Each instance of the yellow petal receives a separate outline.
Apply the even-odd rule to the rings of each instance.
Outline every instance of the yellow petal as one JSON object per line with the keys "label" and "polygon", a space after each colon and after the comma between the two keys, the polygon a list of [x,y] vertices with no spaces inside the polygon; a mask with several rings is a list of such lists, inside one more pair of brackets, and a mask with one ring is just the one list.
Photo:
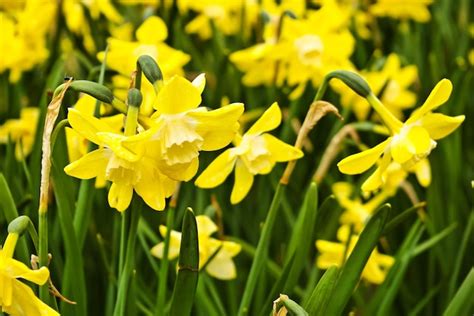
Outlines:
{"label": "yellow petal", "polygon": [[426,158],[417,163],[413,168],[415,171],[416,177],[418,181],[423,187],[427,187],[430,185],[431,181],[431,167],[428,159]]}
{"label": "yellow petal", "polygon": [[238,121],[244,110],[244,105],[241,103],[233,103],[218,109],[210,111],[193,111],[189,112],[188,116],[194,118],[198,123],[196,127],[196,131],[203,139],[203,143],[201,149],[207,151],[212,151],[220,149],[228,145],[233,139],[239,127]]}
{"label": "yellow petal", "polygon": [[235,173],[235,180],[231,195],[231,203],[236,204],[243,200],[248,193],[252,186],[254,178],[253,174],[250,172],[242,161],[238,160],[236,164]]}
{"label": "yellow petal", "polygon": [[[97,135],[104,145],[110,148],[116,156],[129,162],[136,162],[142,157],[144,149],[143,142],[138,144],[141,146],[133,146],[133,142],[126,144],[127,137],[120,134],[114,133],[108,133],[98,132]],[[124,145],[130,145],[126,147]]]}
{"label": "yellow petal", "polygon": [[218,279],[225,280],[230,280],[235,278],[237,274],[236,271],[236,267],[232,259],[228,257],[220,257],[216,256],[213,260],[210,261],[206,267],[206,271],[212,276]]}
{"label": "yellow petal", "polygon": [[391,146],[391,154],[395,162],[402,164],[409,161],[416,156],[424,156],[428,155],[432,147],[432,143],[430,137],[428,133],[423,127],[419,126],[413,126],[405,133],[394,136],[390,146]]}
{"label": "yellow petal", "polygon": [[9,306],[3,305],[1,310],[8,314],[13,315],[27,315],[50,316],[58,316],[60,314],[36,297],[32,289],[28,286],[19,281],[13,280],[13,303]]}
{"label": "yellow petal", "polygon": [[166,114],[178,114],[198,107],[201,102],[201,94],[199,89],[194,86],[191,82],[180,76],[175,76],[168,80],[159,92],[156,99],[155,108],[159,113]]}
{"label": "yellow petal", "polygon": [[[168,253],[168,257],[170,260],[175,258],[178,257],[180,250],[181,237],[181,233],[176,231],[172,230],[170,234],[170,241]],[[163,258],[164,248],[164,243],[162,242],[153,247],[151,250],[152,255],[161,259]],[[166,235],[167,227],[162,225],[160,227],[160,232],[163,237]]]}
{"label": "yellow petal", "polygon": [[365,192],[371,192],[376,190],[381,187],[384,183],[384,174],[389,165],[391,161],[391,157],[389,153],[385,153],[382,158],[382,160],[380,164],[371,176],[365,180],[361,187],[361,190]]}
{"label": "yellow petal", "polygon": [[6,261],[3,263],[7,268],[2,272],[12,278],[21,278],[32,282],[36,284],[41,285],[45,284],[49,277],[49,271],[46,267],[42,267],[38,270],[33,270],[29,268],[23,263],[19,261],[12,259],[3,259]]}
{"label": "yellow petal", "polygon": [[82,179],[89,179],[105,175],[106,168],[111,155],[111,150],[101,148],[93,151],[85,155],[81,158],[71,163],[64,168],[65,173],[70,176]]}
{"label": "yellow petal", "polygon": [[445,137],[457,129],[464,120],[466,116],[461,115],[454,117],[447,116],[439,113],[431,113],[422,117],[421,121],[421,125],[427,130],[431,138],[435,140],[440,139]]}
{"label": "yellow petal", "polygon": [[253,125],[246,133],[247,135],[254,134],[260,134],[274,129],[280,125],[282,117],[281,111],[277,103],[278,102],[274,102],[263,114]]}
{"label": "yellow petal", "polygon": [[195,182],[195,185],[201,188],[212,188],[217,186],[221,184],[228,176],[231,172],[234,166],[236,159],[231,153],[231,149],[227,149],[214,160],[200,175]]}
{"label": "yellow petal", "polygon": [[160,42],[164,41],[167,37],[168,33],[166,25],[163,20],[156,16],[151,16],[145,20],[137,30],[136,35],[137,40],[142,43],[153,43]]}
{"label": "yellow petal", "polygon": [[200,216],[196,216],[196,219],[198,231],[199,235],[209,236],[213,234],[213,233],[217,231],[217,226],[208,216],[204,215],[198,215]]}
{"label": "yellow petal", "polygon": [[387,140],[370,149],[361,152],[350,156],[345,158],[337,164],[340,171],[345,174],[358,174],[362,173],[367,170],[374,165],[382,153],[383,153],[391,138],[388,138]]}
{"label": "yellow petal", "polygon": [[192,85],[196,87],[199,91],[201,95],[205,87],[206,83],[205,73],[201,73],[192,81]]}
{"label": "yellow petal", "polygon": [[167,192],[169,192],[168,187],[171,187],[173,191],[176,187],[176,181],[171,180],[167,176],[160,174],[158,170],[150,163],[143,161],[142,164],[142,168],[139,172],[143,175],[140,179],[134,186],[134,188],[138,195],[140,195],[148,206],[155,210],[163,210],[166,205]]}
{"label": "yellow petal", "polygon": [[69,123],[74,130],[78,133],[92,142],[98,145],[103,145],[102,141],[97,135],[97,133],[102,132],[107,132],[114,133],[113,129],[107,124],[92,116],[84,114],[77,110],[73,108],[69,108],[68,115],[68,119]]}
{"label": "yellow petal", "polygon": [[131,185],[123,184],[112,183],[108,195],[108,200],[109,204],[112,208],[116,208],[120,212],[125,211],[128,207],[131,201],[133,194],[133,189]]}
{"label": "yellow petal", "polygon": [[303,152],[299,149],[280,140],[271,134],[266,133],[262,135],[265,141],[267,149],[271,154],[272,159],[278,162],[284,162],[297,159],[303,157]]}
{"label": "yellow petal", "polygon": [[417,110],[413,113],[406,123],[410,124],[415,122],[421,118],[426,114],[431,111],[443,104],[449,99],[453,87],[451,81],[447,79],[442,79],[435,87],[431,92],[424,104]]}

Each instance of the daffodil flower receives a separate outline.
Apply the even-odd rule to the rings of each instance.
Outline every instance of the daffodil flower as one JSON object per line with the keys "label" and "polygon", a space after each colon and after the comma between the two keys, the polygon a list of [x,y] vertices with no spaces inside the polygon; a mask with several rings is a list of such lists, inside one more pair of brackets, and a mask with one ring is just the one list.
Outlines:
{"label": "daffodil flower", "polygon": [[344,211],[340,218],[341,225],[352,225],[357,233],[361,231],[364,226],[375,210],[391,195],[388,190],[383,190],[368,201],[363,203],[360,198],[351,198],[353,191],[353,187],[350,183],[344,182],[337,182],[332,186],[332,190],[339,203],[344,209]]}
{"label": "daffodil flower", "polygon": [[[237,243],[229,241],[221,241],[210,236],[217,231],[217,226],[208,216],[200,215],[196,217],[198,234],[199,252],[199,265],[200,269],[205,265],[206,272],[217,279],[226,280],[234,279],[237,273],[235,265],[232,258],[240,252],[241,246]],[[168,259],[175,259],[179,254],[181,239],[181,233],[176,231],[172,230],[170,234],[170,245],[168,255]],[[164,246],[164,241],[151,248],[151,253],[158,258],[163,258]],[[162,236],[165,236],[168,228],[162,225],[159,229]]]}
{"label": "daffodil flower", "polygon": [[31,107],[22,109],[20,114],[20,118],[7,120],[0,128],[0,143],[7,143],[10,136],[12,141],[16,143],[15,148],[15,156],[17,160],[21,160],[29,154],[33,148],[39,114],[39,109]]}
{"label": "daffodil flower", "polygon": [[360,153],[349,156],[338,163],[338,167],[341,172],[347,174],[359,174],[364,172],[376,163],[380,156],[383,158],[375,171],[364,183],[362,187],[363,191],[372,191],[378,189],[384,182],[384,173],[392,160],[398,163],[406,170],[412,169],[421,161],[427,157],[436,145],[436,141],[452,133],[465,119],[464,115],[452,117],[437,113],[432,113],[432,111],[447,101],[452,91],[452,85],[449,80],[443,79],[436,85],[423,105],[418,109],[403,123],[393,116],[373,94],[368,96],[368,100],[388,127],[391,134],[389,138],[376,146]]}
{"label": "daffodil flower", "polygon": [[202,73],[192,83],[180,76],[175,76],[165,82],[157,95],[154,105],[156,112],[150,117],[154,123],[145,133],[150,135],[148,148],[150,153],[157,160],[160,171],[175,180],[188,181],[196,174],[199,164],[199,150],[209,151],[221,149],[229,144],[234,137],[239,127],[238,120],[244,110],[243,104],[239,103],[230,104],[219,109],[208,111],[205,107],[200,107],[201,97],[205,84],[205,77]]}
{"label": "daffodil flower", "polygon": [[408,2],[403,0],[378,0],[368,8],[370,13],[376,16],[386,16],[397,19],[413,19],[414,21],[423,23],[429,21],[431,17],[428,7],[434,0],[412,0]]}
{"label": "daffodil flower", "polygon": [[49,270],[45,266],[37,270],[31,270],[24,264],[12,258],[17,241],[20,236],[16,233],[10,233],[5,242],[3,248],[0,248],[0,304],[2,311],[13,316],[28,316],[32,315],[47,316],[55,316],[60,314],[37,298],[31,288],[18,279],[23,279],[41,285],[45,284],[49,277]]}
{"label": "daffodil flower", "polygon": [[[349,257],[355,246],[358,240],[358,236],[356,235],[349,236],[350,232],[349,226],[345,225],[340,227],[337,233],[337,238],[340,242],[334,242],[323,240],[317,240],[316,244],[319,254],[316,264],[321,269],[327,269],[333,265],[340,266]],[[394,262],[394,258],[390,256],[379,253],[376,248],[374,249],[367,262],[361,276],[365,280],[371,283],[380,284],[384,281],[388,271]],[[347,256],[344,258],[344,253]]]}
{"label": "daffodil flower", "polygon": [[235,167],[235,180],[233,189],[231,195],[231,204],[239,203],[247,194],[252,186],[255,174],[266,174],[270,173],[276,163],[299,159],[303,156],[302,151],[281,141],[267,132],[277,128],[281,122],[281,112],[277,103],[273,103],[243,136],[237,135],[235,141],[235,147],[226,150],[215,159],[201,174],[197,179],[195,183],[198,187],[205,188],[212,188],[218,186],[225,180]]}
{"label": "daffodil flower", "polygon": [[142,137],[141,135],[127,136],[118,133],[111,127],[104,122],[92,116],[86,115],[74,108],[70,108],[68,115],[69,123],[75,131],[93,143],[97,144],[100,148],[89,153],[65,167],[66,174],[82,179],[89,179],[97,177],[103,177],[112,182],[108,196],[110,206],[122,212],[130,205],[134,189],[152,209],[163,210],[165,206],[165,198],[171,196],[177,183],[160,172],[153,157],[149,156],[144,141],[138,142],[133,142],[133,147],[125,147],[123,143],[133,137]]}

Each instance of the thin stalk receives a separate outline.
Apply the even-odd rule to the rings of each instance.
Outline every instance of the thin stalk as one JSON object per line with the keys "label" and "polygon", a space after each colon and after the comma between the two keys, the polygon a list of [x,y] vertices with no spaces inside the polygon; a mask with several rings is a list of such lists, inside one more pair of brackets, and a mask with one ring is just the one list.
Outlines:
{"label": "thin stalk", "polygon": [[[39,265],[40,267],[48,265],[48,232],[47,211],[45,210],[42,211],[40,208],[39,215]],[[50,297],[48,289],[48,285],[47,283],[39,288],[39,295],[40,299],[44,302],[48,302]]]}

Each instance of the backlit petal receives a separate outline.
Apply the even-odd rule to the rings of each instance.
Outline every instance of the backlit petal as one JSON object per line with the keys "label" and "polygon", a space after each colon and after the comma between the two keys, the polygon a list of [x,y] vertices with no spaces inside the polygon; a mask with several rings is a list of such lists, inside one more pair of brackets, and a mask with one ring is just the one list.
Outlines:
{"label": "backlit petal", "polygon": [[303,152],[299,149],[280,140],[271,134],[266,133],[261,136],[264,138],[268,151],[270,151],[272,159],[278,162],[284,162],[297,159],[303,157]]}
{"label": "backlit petal", "polygon": [[196,216],[196,219],[198,231],[199,235],[209,236],[213,234],[213,233],[217,231],[217,226],[208,216],[204,215],[198,215],[200,216]]}
{"label": "backlit petal", "polygon": [[424,116],[421,120],[421,124],[428,132],[431,138],[435,140],[440,139],[445,137],[457,129],[464,120],[466,116],[461,115],[454,117],[447,116],[439,113],[431,113]]}
{"label": "backlit petal", "polygon": [[199,89],[194,86],[191,82],[180,76],[174,76],[168,81],[167,81],[158,93],[154,107],[159,113],[166,114],[175,114],[182,113],[195,108],[198,107],[201,102],[201,94]]}
{"label": "backlit petal", "polygon": [[206,83],[205,73],[201,73],[192,81],[192,85],[199,89],[199,93],[200,91],[201,95],[205,87]]}
{"label": "backlit petal", "polygon": [[372,148],[350,156],[345,158],[337,164],[340,171],[345,174],[358,174],[362,173],[367,170],[374,165],[382,153],[383,153],[391,138],[390,138],[385,141]]}
{"label": "backlit petal", "polygon": [[250,172],[242,161],[238,160],[236,164],[235,173],[235,180],[231,195],[231,203],[236,204],[243,200],[248,193],[252,186],[254,178],[253,174]]}
{"label": "backlit petal", "polygon": [[431,92],[424,104],[410,116],[406,123],[410,124],[411,123],[415,122],[421,118],[426,114],[431,111],[435,109],[446,102],[449,98],[453,88],[451,81],[447,79],[442,79],[435,87]]}
{"label": "backlit petal", "polygon": [[263,114],[253,125],[246,133],[247,135],[254,134],[260,134],[274,129],[280,125],[282,117],[281,111],[277,103],[275,101]]}
{"label": "backlit petal", "polygon": [[228,257],[221,258],[216,256],[213,260],[210,261],[206,267],[206,271],[212,276],[218,279],[225,280],[230,280],[235,278],[237,274],[236,271],[236,267],[232,259]]}
{"label": "backlit petal", "polygon": [[195,185],[201,188],[212,188],[217,186],[221,184],[228,176],[231,172],[234,166],[236,160],[235,156],[231,155],[231,149],[227,149],[214,160],[200,175],[195,182]]}
{"label": "backlit petal", "polygon": [[81,158],[71,163],[64,168],[64,170],[67,175],[82,179],[89,179],[105,175],[105,171],[109,160],[111,155],[111,150],[101,148],[93,151],[85,155]]}

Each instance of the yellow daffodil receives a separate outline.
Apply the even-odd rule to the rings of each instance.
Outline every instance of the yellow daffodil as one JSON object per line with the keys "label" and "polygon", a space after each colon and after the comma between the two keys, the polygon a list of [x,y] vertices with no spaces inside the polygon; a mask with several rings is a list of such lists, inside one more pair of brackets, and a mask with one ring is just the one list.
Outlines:
{"label": "yellow daffodil", "polygon": [[231,196],[231,203],[235,204],[240,202],[248,193],[253,183],[254,176],[258,174],[269,174],[277,162],[283,162],[301,158],[303,155],[302,151],[281,141],[267,132],[277,128],[281,122],[281,112],[277,103],[273,103],[243,136],[237,135],[235,141],[235,147],[226,150],[215,159],[201,174],[197,179],[195,183],[198,187],[205,188],[212,188],[219,185],[225,180],[235,167],[235,181]]}
{"label": "yellow daffodil", "polygon": [[376,16],[386,16],[397,19],[412,19],[416,21],[421,23],[429,21],[431,16],[429,11],[428,6],[433,3],[433,0],[408,0],[410,1],[402,0],[377,0],[374,4],[369,7],[369,12]]}
{"label": "yellow daffodil", "polygon": [[[134,142],[133,148],[125,147],[123,142],[135,136],[127,136],[115,132],[113,128],[97,118],[84,114],[77,109],[71,108],[68,114],[69,123],[76,132],[95,144],[99,145],[99,149],[95,150],[66,166],[64,170],[68,175],[82,179],[89,179],[97,177],[103,177],[112,182],[108,196],[110,206],[122,212],[129,206],[134,190],[152,208],[156,210],[163,210],[165,206],[165,198],[171,196],[177,183],[160,172],[154,159],[148,155],[145,142]],[[143,137],[138,133],[137,137]]]}
{"label": "yellow daffodil", "polygon": [[21,160],[29,154],[33,148],[36,132],[39,114],[39,108],[23,108],[20,114],[20,118],[7,120],[4,124],[0,126],[0,143],[7,143],[10,137],[15,144],[15,156],[17,160]]}
{"label": "yellow daffodil", "polygon": [[[334,265],[341,266],[345,260],[349,257],[355,246],[358,239],[358,235],[352,235],[349,240],[350,229],[349,226],[341,226],[337,233],[337,238],[340,242],[334,242],[323,240],[316,240],[316,246],[319,253],[316,265],[321,269],[326,269]],[[362,279],[375,284],[381,284],[384,280],[388,271],[394,262],[394,258],[390,256],[379,253],[376,248],[374,249],[368,260],[366,265],[361,275]],[[346,254],[346,258],[344,258],[344,254]],[[346,247],[348,248],[346,252]]]}
{"label": "yellow daffodil", "polygon": [[[201,269],[204,265],[207,273],[216,278],[223,280],[230,280],[235,278],[237,274],[236,267],[232,259],[241,251],[241,246],[237,243],[229,241],[221,241],[210,236],[217,231],[217,226],[208,216],[202,215],[196,216],[198,234],[199,252],[199,268]],[[170,236],[170,245],[168,255],[168,259],[175,259],[179,254],[181,239],[181,233],[172,230]],[[162,241],[151,249],[151,253],[158,258],[163,258],[164,244]],[[161,236],[165,236],[168,228],[162,225],[160,229]]]}
{"label": "yellow daffodil", "polygon": [[[416,102],[416,95],[407,89],[417,80],[417,70],[416,66],[412,65],[401,67],[400,58],[395,54],[390,54],[387,58],[383,68],[379,71],[361,71],[360,75],[366,79],[375,95],[379,96],[383,104],[398,118],[402,118],[403,114],[402,111],[414,106]],[[334,81],[333,85],[341,95],[341,104],[345,107],[351,107],[358,120],[366,120],[370,111],[370,106],[366,99],[353,92],[350,88],[338,81]]]}
{"label": "yellow daffodil", "polygon": [[341,225],[352,225],[356,233],[359,233],[362,229],[375,210],[391,195],[388,190],[383,190],[368,201],[363,203],[360,198],[351,198],[353,191],[353,187],[350,183],[344,182],[339,182],[332,185],[332,190],[339,203],[344,209],[344,211],[340,218]]}
{"label": "yellow daffodil", "polygon": [[464,115],[452,117],[437,113],[432,113],[432,111],[447,101],[452,91],[452,85],[449,80],[443,79],[436,85],[423,105],[418,109],[403,123],[393,116],[373,94],[368,96],[369,103],[373,106],[389,129],[391,134],[389,138],[376,146],[372,148],[346,158],[338,163],[339,170],[346,174],[359,174],[364,172],[376,163],[380,156],[382,156],[381,162],[375,171],[364,183],[362,187],[363,191],[374,191],[384,183],[383,175],[392,160],[401,165],[406,170],[413,168],[418,162],[427,157],[436,145],[436,140],[443,138],[453,132],[465,119]]}
{"label": "yellow daffodil", "polygon": [[230,104],[219,109],[208,111],[205,107],[200,107],[201,97],[205,84],[205,78],[203,73],[195,79],[192,83],[180,76],[175,76],[165,83],[158,93],[154,106],[156,111],[151,118],[154,123],[145,133],[150,134],[148,149],[156,160],[161,171],[172,179],[183,181],[188,181],[196,174],[199,164],[198,155],[201,150],[207,151],[218,150],[228,145],[233,139],[239,127],[238,120],[244,110],[243,104],[239,103]]}
{"label": "yellow daffodil", "polygon": [[0,8],[0,27],[1,31],[0,50],[1,54],[0,63],[0,73],[9,70],[9,78],[11,82],[16,82],[20,79],[22,72],[30,70],[37,65],[45,61],[49,53],[47,47],[47,35],[52,26],[55,25],[57,2],[53,1],[31,0],[24,1],[6,1],[6,3],[15,3],[15,5]]}
{"label": "yellow daffodil", "polygon": [[45,266],[37,270],[31,270],[24,264],[12,258],[19,235],[15,233],[10,233],[5,242],[3,248],[0,248],[0,304],[2,311],[13,316],[29,316],[33,315],[44,316],[55,316],[60,314],[37,298],[31,288],[18,279],[23,279],[41,285],[45,284],[49,277],[49,270]]}
{"label": "yellow daffodil", "polygon": [[[82,135],[72,128],[66,127],[65,129],[69,161],[72,162],[77,160],[87,154],[89,145],[88,139],[82,136]],[[74,108],[86,115],[93,115],[95,110],[96,99],[88,95],[84,94],[78,100],[74,106]],[[124,118],[124,114],[119,114],[113,116],[100,118],[100,120],[109,126],[114,132],[119,133],[122,129]],[[98,175],[96,179],[95,186],[97,188],[105,187],[106,183],[105,178]]]}

